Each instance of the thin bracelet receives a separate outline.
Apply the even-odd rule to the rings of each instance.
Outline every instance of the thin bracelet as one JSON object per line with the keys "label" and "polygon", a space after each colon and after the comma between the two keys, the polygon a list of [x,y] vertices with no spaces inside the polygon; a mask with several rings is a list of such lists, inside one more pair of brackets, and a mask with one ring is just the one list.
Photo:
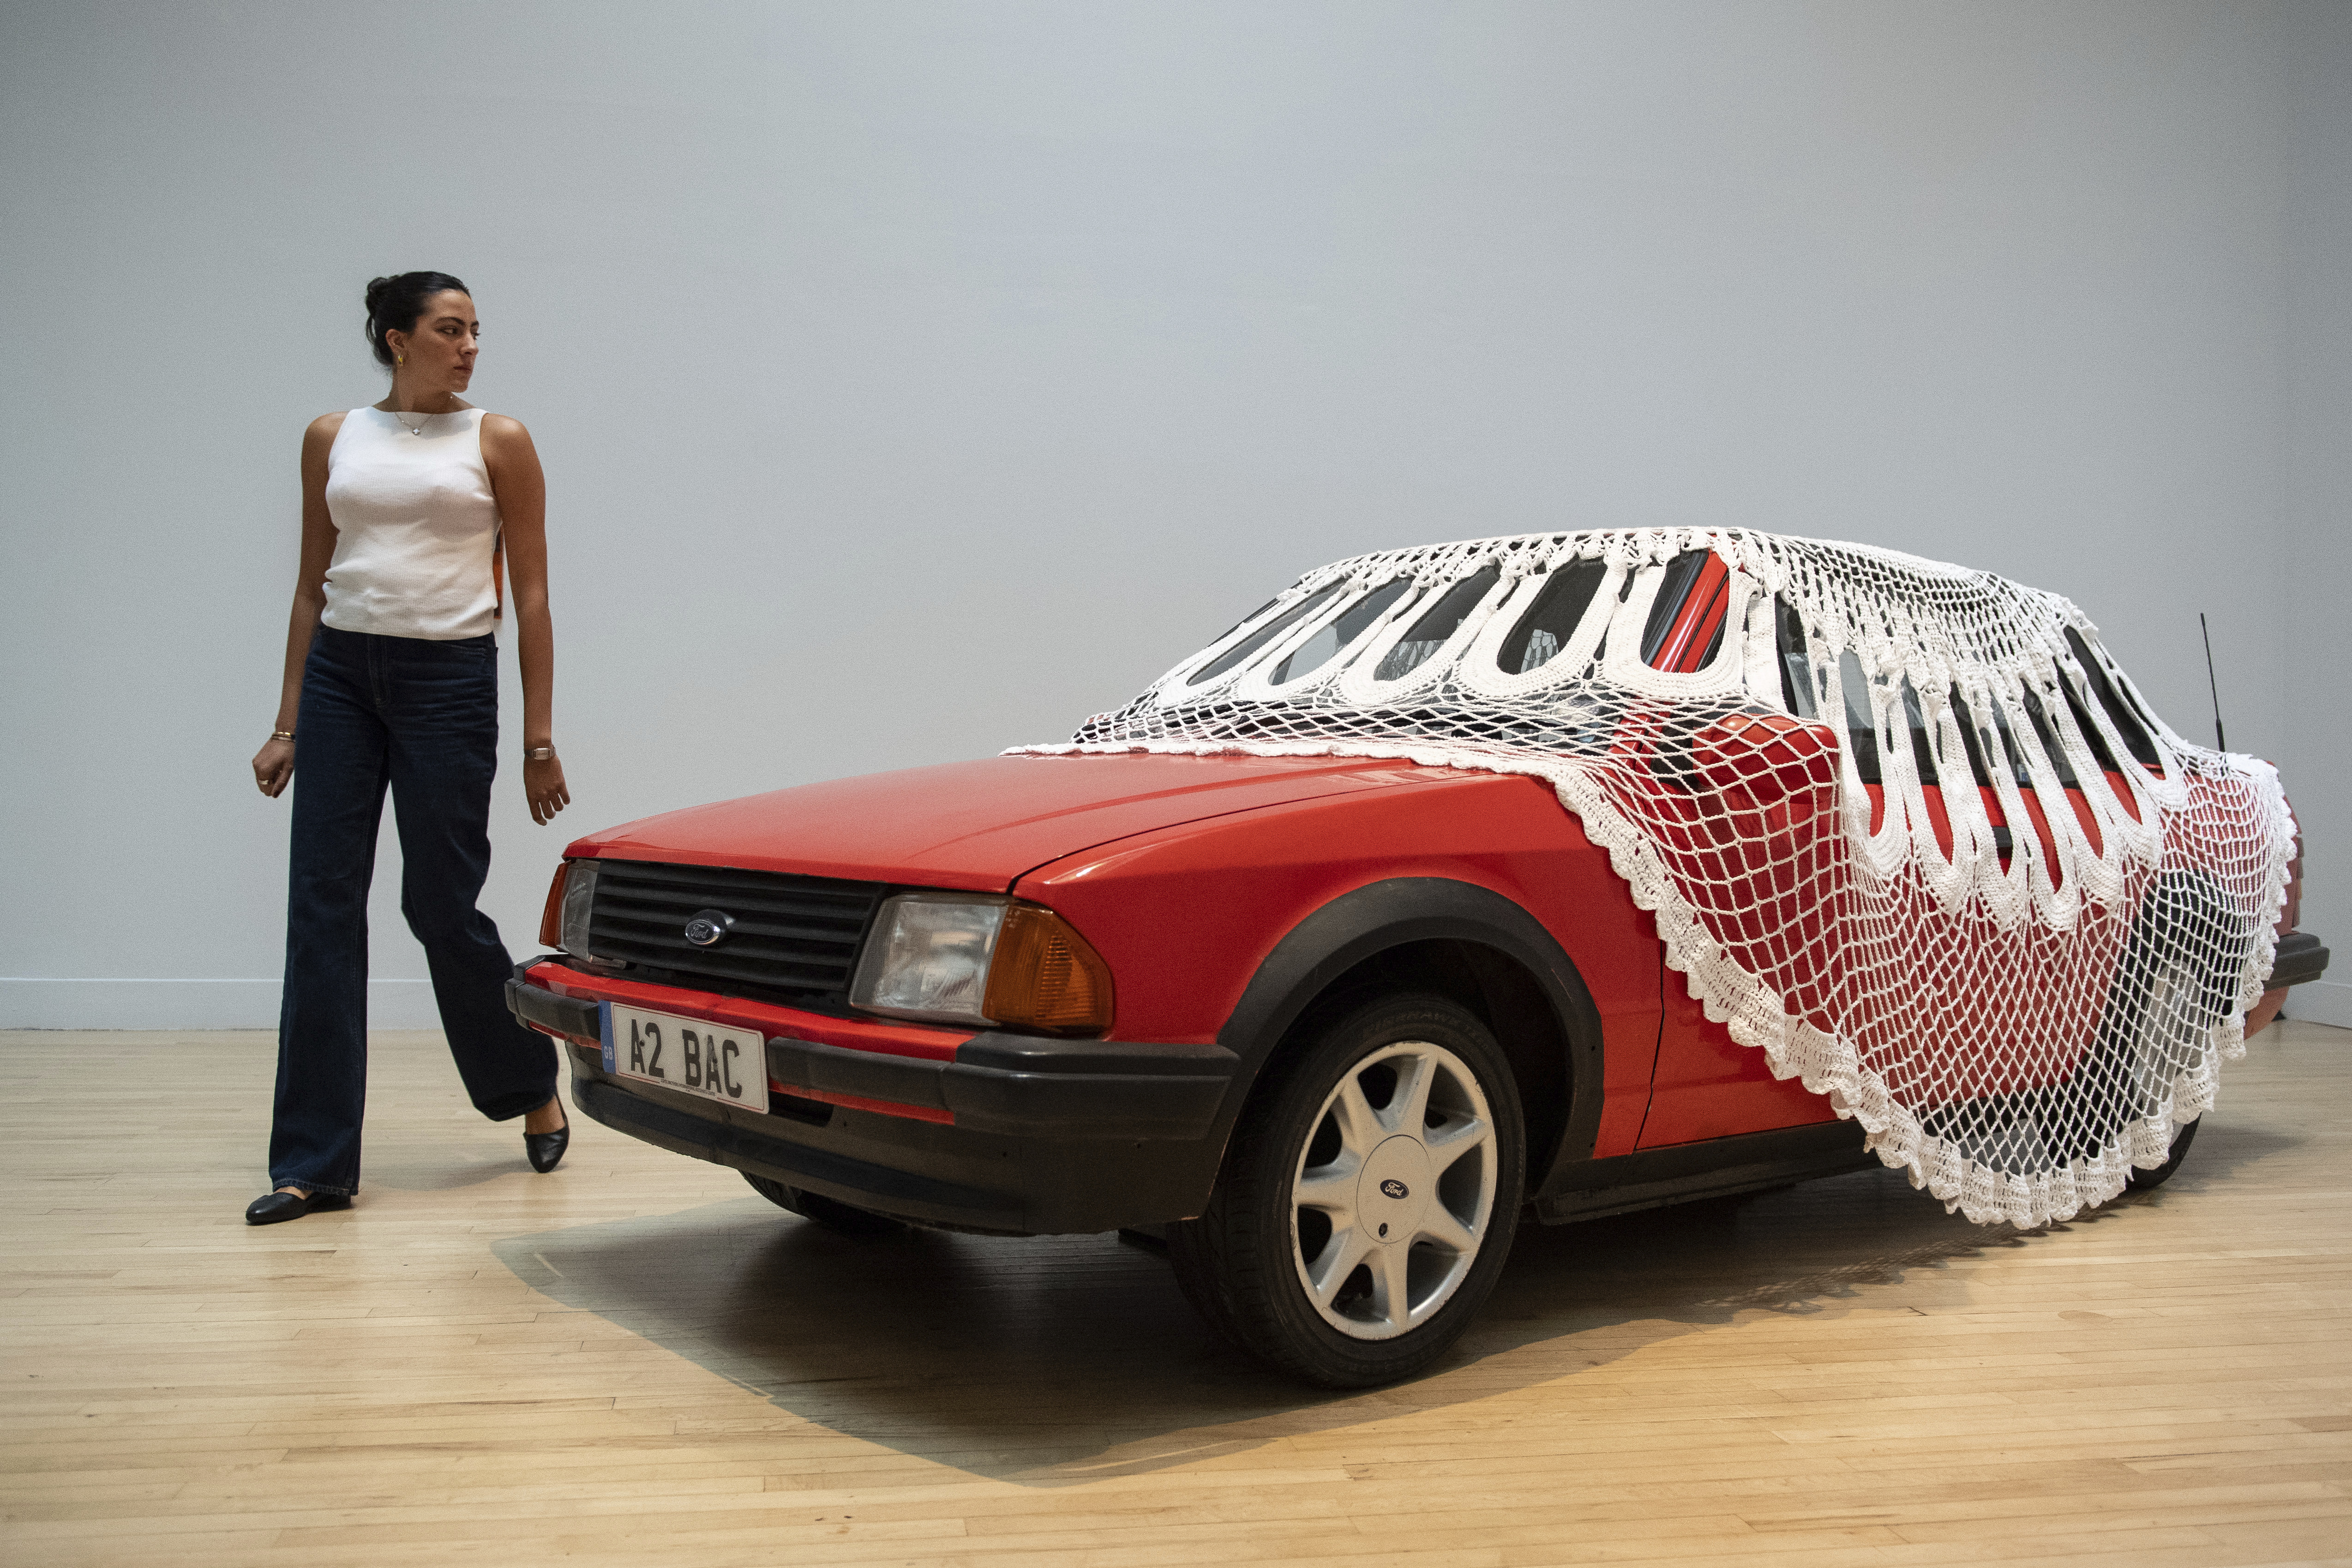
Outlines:
{"label": "thin bracelet", "polygon": [[294,741],[296,736],[294,731],[272,731],[270,738]]}
{"label": "thin bracelet", "polygon": [[525,760],[532,762],[555,759],[557,753],[552,744],[546,746],[525,749]]}

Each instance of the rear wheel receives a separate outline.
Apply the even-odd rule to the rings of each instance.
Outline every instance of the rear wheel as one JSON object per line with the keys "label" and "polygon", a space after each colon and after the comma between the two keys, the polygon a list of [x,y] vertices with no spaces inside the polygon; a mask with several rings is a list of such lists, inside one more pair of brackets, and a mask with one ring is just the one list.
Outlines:
{"label": "rear wheel", "polygon": [[1370,1002],[1320,1029],[1287,1069],[1261,1088],[1244,1110],[1216,1190],[1201,1217],[1170,1226],[1170,1258],[1190,1300],[1225,1335],[1263,1359],[1328,1387],[1367,1386],[1412,1375],[1428,1367],[1459,1337],[1494,1287],[1514,1235],[1524,1187],[1524,1137],[1514,1079],[1494,1037],[1471,1013],[1442,996],[1412,994]]}
{"label": "rear wheel", "polygon": [[857,1237],[871,1237],[896,1233],[905,1228],[900,1222],[887,1216],[820,1194],[746,1172],[741,1174],[753,1190],[775,1205],[844,1235]]}
{"label": "rear wheel", "polygon": [[2133,1168],[2126,1180],[2130,1190],[2147,1190],[2162,1184],[2176,1173],[2183,1162],[2202,1121],[2188,1122],[2177,1128],[2170,1143],[2168,1158],[2163,1164],[2151,1169]]}

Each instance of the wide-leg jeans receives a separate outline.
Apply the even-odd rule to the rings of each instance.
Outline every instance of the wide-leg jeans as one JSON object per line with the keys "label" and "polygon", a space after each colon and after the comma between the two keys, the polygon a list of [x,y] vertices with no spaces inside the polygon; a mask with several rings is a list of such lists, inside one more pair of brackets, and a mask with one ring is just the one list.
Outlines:
{"label": "wide-leg jeans", "polygon": [[314,635],[304,674],[296,738],[287,950],[269,1170],[271,1184],[346,1195],[358,1190],[366,1076],[367,908],[383,797],[391,790],[403,861],[402,912],[425,951],[445,1034],[473,1105],[492,1121],[514,1119],[555,1095],[557,1062],[552,1042],[516,1023],[503,1003],[512,962],[493,921],[475,906],[489,866],[488,818],[498,742],[496,650],[492,636],[446,641],[349,633],[321,625]]}

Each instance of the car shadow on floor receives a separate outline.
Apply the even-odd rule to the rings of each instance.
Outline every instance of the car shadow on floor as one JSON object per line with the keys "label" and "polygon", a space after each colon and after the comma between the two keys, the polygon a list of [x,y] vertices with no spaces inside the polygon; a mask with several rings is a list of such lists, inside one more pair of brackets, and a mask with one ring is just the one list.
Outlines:
{"label": "car shadow on floor", "polygon": [[2033,1247],[2085,1226],[2131,1223],[2136,1209],[2185,1201],[2296,1141],[2255,1130],[2210,1127],[2175,1181],[2035,1234],[1969,1223],[1885,1170],[1860,1172],[1748,1197],[1690,1204],[1566,1226],[1524,1226],[1499,1288],[1469,1333],[1434,1373],[1391,1388],[1340,1394],[1291,1382],[1225,1345],[1188,1310],[1161,1257],[1102,1236],[1011,1239],[913,1231],[869,1241],[844,1237],[753,1198],[508,1238],[494,1250],[515,1277],[558,1302],[595,1315],[761,1395],[790,1416],[975,1475],[1045,1488],[1140,1472],[1544,1383],[1569,1380],[1656,1342],[1731,1323],[1744,1314],[1969,1310],[1984,1306],[1961,1263],[1996,1249]]}

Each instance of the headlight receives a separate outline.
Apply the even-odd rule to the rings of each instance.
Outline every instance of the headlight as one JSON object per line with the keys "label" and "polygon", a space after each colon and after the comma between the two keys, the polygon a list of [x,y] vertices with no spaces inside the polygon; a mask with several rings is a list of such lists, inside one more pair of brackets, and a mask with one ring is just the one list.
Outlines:
{"label": "headlight", "polygon": [[851,1005],[877,1014],[922,1021],[1016,1027],[1055,1034],[1100,1034],[1108,1028],[1113,1016],[1113,991],[1109,968],[1065,918],[1047,909],[995,896],[913,892],[888,900],[877,919],[849,996]]}
{"label": "headlight", "polygon": [[560,862],[551,880],[544,903],[539,934],[539,944],[543,949],[552,950],[561,949],[564,890],[571,862]]}
{"label": "headlight", "polygon": [[594,957],[590,945],[590,924],[600,867],[593,858],[567,861],[560,927],[560,944],[566,952],[583,959]]}

